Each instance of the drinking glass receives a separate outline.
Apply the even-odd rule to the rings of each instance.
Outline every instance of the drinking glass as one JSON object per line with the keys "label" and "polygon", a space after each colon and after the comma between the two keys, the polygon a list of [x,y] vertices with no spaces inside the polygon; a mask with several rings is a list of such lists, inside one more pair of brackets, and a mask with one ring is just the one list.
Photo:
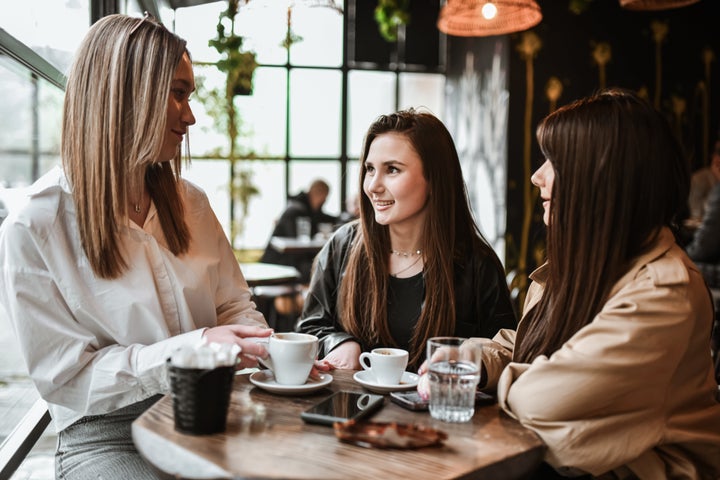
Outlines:
{"label": "drinking glass", "polygon": [[474,414],[476,389],[480,379],[482,346],[478,344],[459,337],[435,337],[428,340],[427,345],[428,374],[430,389],[429,410],[432,417],[445,422],[468,422]]}
{"label": "drinking glass", "polygon": [[308,217],[297,217],[296,224],[297,238],[302,241],[307,241],[308,243],[311,239],[311,232],[312,228],[311,219]]}

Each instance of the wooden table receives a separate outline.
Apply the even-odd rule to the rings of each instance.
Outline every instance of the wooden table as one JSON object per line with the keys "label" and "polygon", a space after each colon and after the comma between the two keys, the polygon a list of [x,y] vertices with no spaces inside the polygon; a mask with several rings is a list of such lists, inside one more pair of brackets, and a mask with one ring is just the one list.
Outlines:
{"label": "wooden table", "polygon": [[[341,479],[361,478],[406,479],[429,479],[470,478],[503,479],[522,478],[537,468],[541,461],[545,446],[536,435],[499,410],[496,404],[478,408],[472,422],[461,424],[451,424],[433,420],[427,412],[413,412],[403,409],[386,399],[384,407],[371,418],[376,421],[390,421],[420,423],[445,431],[449,437],[444,446],[410,450],[368,449],[340,442],[330,427],[306,424],[300,418],[300,412],[337,390],[363,391],[362,387],[352,380],[353,371],[337,370],[332,372],[334,380],[328,387],[305,396],[290,397],[271,394],[253,386],[245,374],[236,376],[226,433],[196,437],[174,431],[171,397],[165,396],[132,424],[133,439],[140,453],[164,478]],[[258,431],[248,432],[235,414],[240,394],[248,390],[252,401],[264,404],[267,409],[267,424]]]}
{"label": "wooden table", "polygon": [[295,267],[289,266],[257,262],[259,263],[241,263],[240,268],[249,286],[252,288],[259,286],[279,285],[292,283],[300,280],[300,273]]}

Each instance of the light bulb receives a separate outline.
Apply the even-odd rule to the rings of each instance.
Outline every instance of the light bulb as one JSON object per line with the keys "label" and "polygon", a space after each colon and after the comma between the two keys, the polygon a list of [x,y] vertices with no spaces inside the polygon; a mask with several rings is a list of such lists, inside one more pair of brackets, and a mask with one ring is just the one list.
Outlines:
{"label": "light bulb", "polygon": [[497,12],[497,7],[492,2],[488,2],[483,5],[481,12],[482,14],[485,19],[490,20],[494,18],[496,16]]}

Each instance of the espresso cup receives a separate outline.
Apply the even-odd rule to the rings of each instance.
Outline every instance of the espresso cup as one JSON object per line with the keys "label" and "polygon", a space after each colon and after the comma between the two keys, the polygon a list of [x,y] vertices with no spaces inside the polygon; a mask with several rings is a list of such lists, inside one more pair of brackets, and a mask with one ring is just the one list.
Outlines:
{"label": "espresso cup", "polygon": [[398,385],[406,368],[408,360],[408,352],[402,349],[382,347],[374,349],[370,352],[364,352],[359,356],[359,361],[363,369],[370,371],[378,385]]}
{"label": "espresso cup", "polygon": [[267,349],[269,354],[268,359],[259,359],[259,363],[272,371],[277,383],[283,385],[303,385],[307,380],[318,354],[319,342],[316,336],[308,334],[288,332],[286,333],[276,333],[269,337]]}

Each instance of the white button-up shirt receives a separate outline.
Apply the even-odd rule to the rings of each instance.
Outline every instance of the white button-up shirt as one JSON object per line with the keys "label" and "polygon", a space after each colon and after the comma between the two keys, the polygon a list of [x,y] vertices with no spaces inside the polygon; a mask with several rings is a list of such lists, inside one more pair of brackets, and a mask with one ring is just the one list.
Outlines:
{"label": "white button-up shirt", "polygon": [[168,250],[155,207],[152,206],[142,229],[130,221],[120,229],[121,245],[129,268],[121,277],[110,280],[95,276],[81,245],[75,210],[68,182],[58,166],[29,187],[27,202],[9,215],[0,228],[0,302],[7,309],[31,377],[42,397],[47,401],[56,431],[60,431],[84,416],[106,413],[169,390],[164,362],[178,346],[199,343],[205,328],[226,324],[267,325],[251,300],[251,294],[227,239],[203,192],[186,181],[181,186],[191,238],[190,251],[178,257]]}

